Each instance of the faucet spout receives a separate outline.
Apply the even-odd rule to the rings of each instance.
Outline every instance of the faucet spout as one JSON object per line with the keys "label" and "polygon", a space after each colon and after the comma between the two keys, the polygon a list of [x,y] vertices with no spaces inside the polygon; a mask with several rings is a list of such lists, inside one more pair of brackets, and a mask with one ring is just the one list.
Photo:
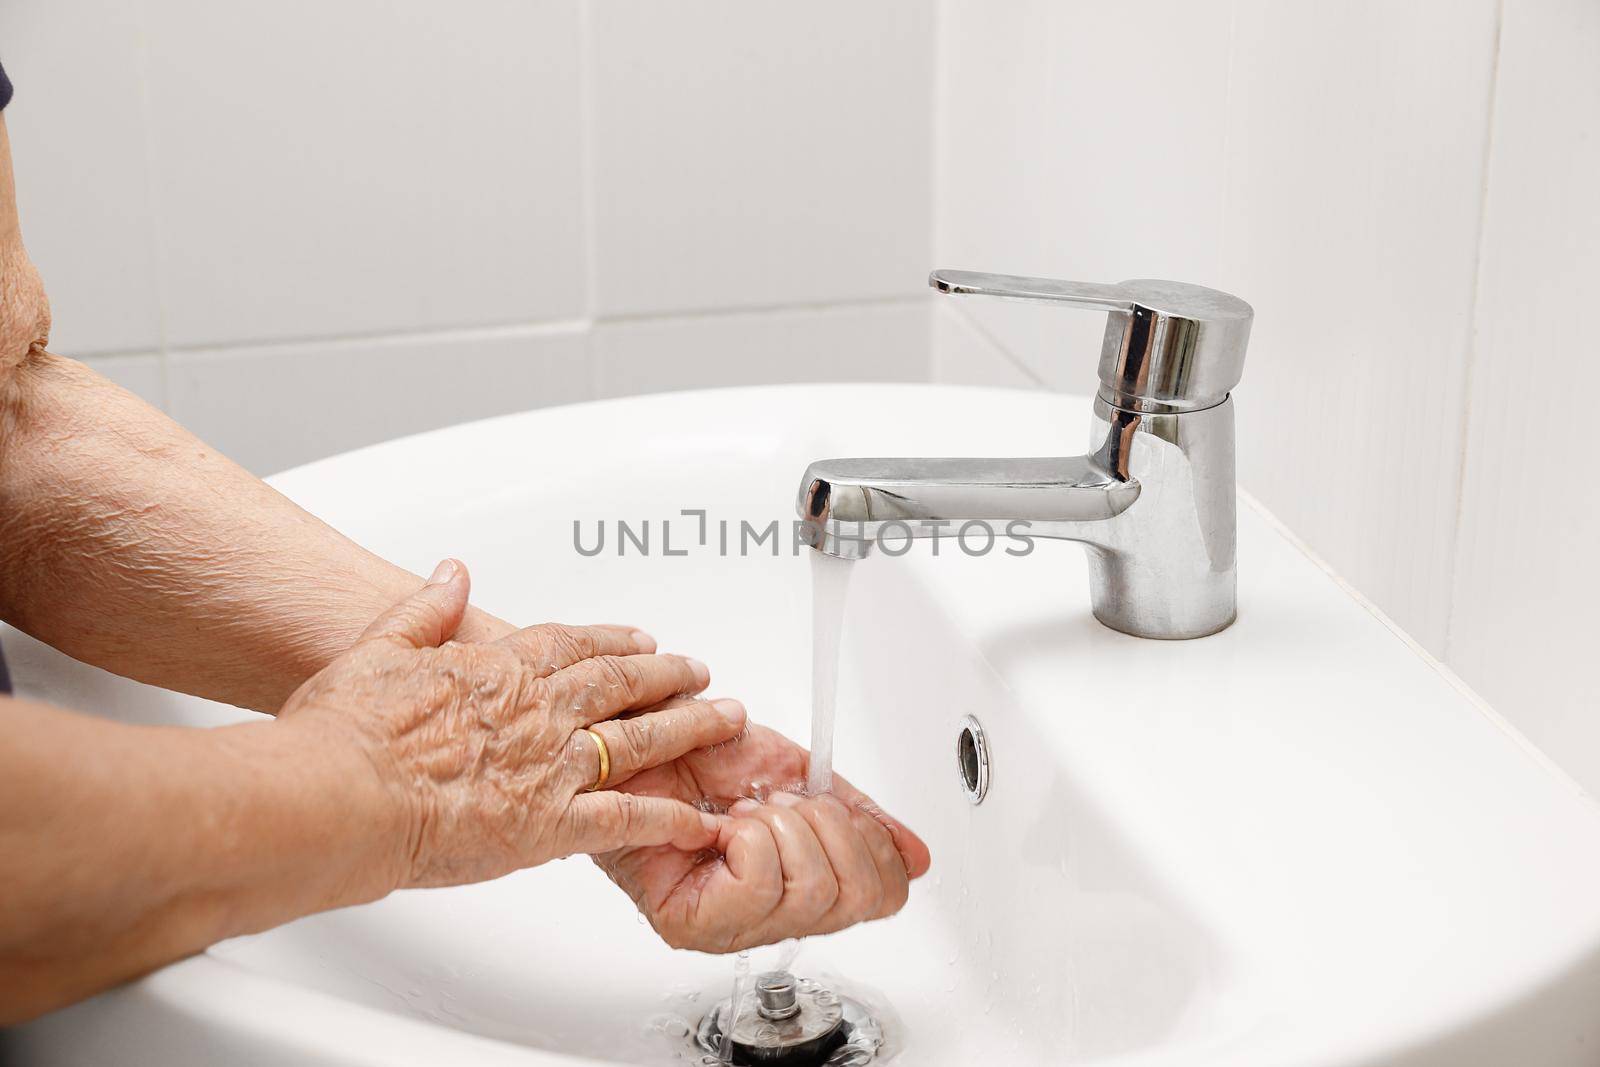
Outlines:
{"label": "faucet spout", "polygon": [[937,269],[929,283],[940,292],[1050,302],[1107,312],[1088,455],[1062,458],[982,459],[832,459],[814,462],[805,470],[796,504],[806,541],[821,553],[859,560],[891,529],[901,537],[937,537],[948,527],[960,539],[973,522],[987,524],[991,540],[997,533],[1081,542],[1086,548],[1092,613],[1106,626],[1133,636],[1160,639],[1196,639],[1225,629],[1236,617],[1236,516],[1232,388],[1239,382],[1253,313],[1248,303],[1225,293],[1176,281],[1136,280],[1109,285]]}
{"label": "faucet spout", "polygon": [[974,522],[1004,525],[1015,521],[1048,525],[1106,521],[1126,511],[1139,498],[1140,482],[1118,474],[1097,456],[1049,458],[926,458],[830,459],[812,463],[803,475],[797,504],[801,517],[810,524],[811,545],[826,554],[860,559],[881,536],[892,530],[900,537],[928,537],[957,532],[946,527]]}

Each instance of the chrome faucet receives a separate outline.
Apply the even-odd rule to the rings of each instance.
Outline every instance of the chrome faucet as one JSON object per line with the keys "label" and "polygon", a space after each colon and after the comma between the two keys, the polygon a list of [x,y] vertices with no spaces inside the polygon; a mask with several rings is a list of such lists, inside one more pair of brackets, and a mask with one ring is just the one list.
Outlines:
{"label": "chrome faucet", "polygon": [[1109,312],[1099,365],[1100,387],[1094,401],[1089,455],[1063,458],[977,459],[831,459],[811,463],[802,479],[797,504],[811,546],[830,555],[861,559],[880,536],[945,537],[972,522],[1021,526],[1029,536],[1079,541],[1087,545],[1093,613],[1104,625],[1135,636],[1165,639],[1198,638],[1224,629],[1236,618],[1236,518],[1232,390],[1240,380],[1253,313],[1249,304],[1228,294],[1186,283],[1150,280],[1095,284],[940,269],[930,275],[930,285],[943,293],[1055,302]]}

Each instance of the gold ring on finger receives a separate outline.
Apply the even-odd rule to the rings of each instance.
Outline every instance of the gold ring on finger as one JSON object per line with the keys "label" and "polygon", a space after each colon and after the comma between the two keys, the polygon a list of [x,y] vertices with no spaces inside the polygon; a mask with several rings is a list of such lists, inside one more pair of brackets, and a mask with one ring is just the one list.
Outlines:
{"label": "gold ring on finger", "polygon": [[602,735],[593,729],[586,728],[585,732],[591,737],[597,749],[598,755],[598,774],[594,784],[589,787],[587,791],[594,791],[603,788],[609,779],[611,763],[608,747]]}

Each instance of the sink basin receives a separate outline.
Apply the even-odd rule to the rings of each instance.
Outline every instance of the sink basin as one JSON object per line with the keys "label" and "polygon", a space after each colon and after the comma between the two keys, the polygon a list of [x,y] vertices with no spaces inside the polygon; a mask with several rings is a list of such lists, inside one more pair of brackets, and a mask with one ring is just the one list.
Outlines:
{"label": "sink basin", "polygon": [[[1240,617],[1232,629],[1196,642],[1139,641],[1093,621],[1081,547],[1040,541],[1029,555],[965,556],[952,541],[856,563],[843,640],[836,765],[927,838],[935,863],[899,917],[804,943],[795,970],[838,979],[885,1007],[899,1064],[1114,1063],[1122,1067],[1286,1065],[1554,1065],[1600,1063],[1600,811],[1528,744],[1323,570],[1246,497],[1239,513]],[[802,740],[808,735],[809,569],[788,535],[796,477],[810,459],[836,455],[1075,454],[1087,441],[1088,399],[1002,390],[916,386],[817,386],[698,392],[572,406],[465,425],[333,458],[278,476],[278,488],[373,549],[421,573],[447,553],[467,561],[481,605],[515,621],[630,621],[712,665],[715,692],[742,696],[755,716]],[[730,984],[729,959],[667,950],[584,857],[472,887],[408,892],[234,941],[12,1033],[5,1050],[20,1064],[670,1064],[685,1045],[659,1029],[675,1015],[692,1023]],[[7,633],[17,679],[34,695],[142,721],[219,722],[245,714],[112,678]],[[975,807],[964,792],[954,745],[965,716],[981,721],[993,759],[987,798]],[[614,522],[648,520],[652,555],[618,554]],[[739,524],[782,531],[739,556]],[[607,548],[592,558],[574,550],[575,520],[588,547],[604,519]],[[683,509],[705,509],[707,546]],[[716,551],[724,519],[733,554]],[[676,553],[662,555],[664,518]]]}

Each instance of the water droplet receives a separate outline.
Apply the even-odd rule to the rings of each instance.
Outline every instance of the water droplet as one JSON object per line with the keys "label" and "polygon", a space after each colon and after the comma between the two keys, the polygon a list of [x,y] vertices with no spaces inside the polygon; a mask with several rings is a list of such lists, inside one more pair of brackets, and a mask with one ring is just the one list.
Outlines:
{"label": "water droplet", "polygon": [[654,1031],[668,1038],[680,1039],[685,1038],[690,1034],[691,1030],[690,1024],[682,1017],[672,1014],[664,1014],[652,1020],[651,1027]]}

